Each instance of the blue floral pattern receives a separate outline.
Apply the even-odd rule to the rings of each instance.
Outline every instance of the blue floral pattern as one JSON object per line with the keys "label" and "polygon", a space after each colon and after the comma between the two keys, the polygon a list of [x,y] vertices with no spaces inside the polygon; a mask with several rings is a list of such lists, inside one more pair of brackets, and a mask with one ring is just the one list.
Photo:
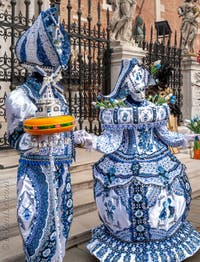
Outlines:
{"label": "blue floral pattern", "polygon": [[138,147],[144,151],[145,152],[152,152],[153,150],[153,145],[152,143],[150,134],[151,134],[150,130],[147,128],[139,128],[138,130],[139,134],[138,136],[139,140]]}
{"label": "blue floral pattern", "polygon": [[109,200],[104,204],[106,208],[107,209],[105,209],[107,214],[107,218],[112,221],[113,221],[113,216],[114,212],[113,212],[116,208],[112,203],[112,202],[113,201]]}
{"label": "blue floral pattern", "polygon": [[93,166],[94,184],[94,195],[101,220],[103,224],[93,230],[92,239],[87,246],[90,252],[103,262],[114,262],[118,261],[125,262],[179,262],[194,254],[200,247],[200,235],[186,220],[189,210],[191,198],[191,188],[185,171],[185,167],[169,150],[168,146],[181,146],[184,142],[184,136],[170,131],[166,127],[169,115],[169,109],[167,105],[157,106],[142,99],[144,88],[151,82],[151,78],[147,71],[140,70],[141,75],[135,74],[134,67],[139,68],[139,64],[136,59],[123,61],[121,71],[117,83],[110,95],[106,96],[105,99],[123,99],[125,107],[104,109],[100,111],[100,119],[104,132],[96,141],[98,150],[104,153],[103,157]]}
{"label": "blue floral pattern", "polygon": [[120,241],[109,233],[106,228],[102,225],[93,230],[93,239],[89,242],[87,246],[91,253],[97,257],[101,261],[112,261],[145,262],[152,261],[171,262],[182,261],[189,257],[197,251],[200,244],[200,240],[199,233],[196,232],[188,222],[184,222],[178,231],[172,236],[167,238],[162,241],[146,242],[138,242],[129,243]]}
{"label": "blue floral pattern", "polygon": [[[165,261],[165,253],[169,261],[180,261],[194,253],[199,247],[200,236],[195,230],[190,229],[195,236],[197,240],[192,251],[187,242],[187,235],[182,243],[183,251],[177,250],[175,254],[168,249],[168,245],[173,247],[173,235],[183,235],[185,221],[189,210],[189,206],[191,199],[191,189],[185,172],[185,168],[168,149],[167,144],[177,146],[183,142],[183,136],[171,133],[164,128],[165,122],[159,123],[149,124],[118,125],[104,125],[106,136],[115,143],[115,138],[117,142],[114,146],[106,141],[106,150],[104,151],[104,146],[101,142],[101,151],[107,153],[93,166],[93,171],[95,182],[94,194],[101,219],[104,225],[99,227],[94,233],[91,242],[88,246],[90,252],[102,261],[117,261],[118,258],[122,261]],[[146,250],[157,250],[155,253],[150,251],[152,260],[149,260],[149,256]],[[108,247],[104,241],[106,238],[110,240],[111,245]],[[175,206],[176,201],[180,201],[180,207]],[[101,236],[104,235],[105,237],[101,243]],[[162,117],[166,116],[163,109]],[[144,121],[146,121],[145,115],[143,114]],[[129,117],[123,113],[123,117]],[[121,133],[117,137],[117,131]],[[119,249],[119,253],[115,248]]]}

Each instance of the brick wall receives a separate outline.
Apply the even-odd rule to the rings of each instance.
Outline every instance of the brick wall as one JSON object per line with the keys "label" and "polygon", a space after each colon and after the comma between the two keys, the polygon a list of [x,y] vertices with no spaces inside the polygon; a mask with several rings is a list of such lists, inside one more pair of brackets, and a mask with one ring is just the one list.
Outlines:
{"label": "brick wall", "polygon": [[[137,6],[135,14],[135,18],[139,14],[141,9],[141,17],[142,17],[145,23],[146,27],[146,37],[148,41],[150,37],[150,32],[152,25],[154,29],[154,40],[156,37],[156,33],[154,25],[156,21],[163,20],[167,20],[171,28],[172,32],[172,43],[174,43],[174,32],[177,31],[178,41],[178,45],[180,40],[180,28],[182,19],[178,15],[177,10],[180,5],[183,4],[184,0],[144,0],[144,3],[142,9],[141,8],[142,5],[143,0],[137,0]],[[101,8],[101,17],[102,27],[106,28],[106,7],[109,7],[106,4],[106,0],[100,0]],[[91,6],[92,22],[93,25],[97,23],[97,6],[98,0],[92,0]],[[87,16],[88,0],[81,0],[82,16],[82,21],[87,23]],[[67,0],[61,0],[61,14],[63,19],[67,20]],[[72,20],[77,21],[77,17],[78,1],[71,1],[72,7]],[[200,49],[200,33],[199,31],[195,43],[195,49],[198,50]],[[110,12],[110,17],[112,17],[112,12]]]}
{"label": "brick wall", "polygon": [[[92,25],[95,26],[98,20],[98,14],[97,10],[98,0],[92,0],[91,3],[91,7]],[[82,23],[87,22],[88,10],[88,0],[83,0],[81,1],[82,19]],[[101,10],[101,19],[102,27],[105,28],[106,28],[106,15],[105,2],[104,0],[100,0]],[[71,1],[72,9],[72,13],[71,15],[72,21],[77,21],[78,19],[77,11],[78,9],[78,1]],[[67,9],[67,5],[68,1],[66,0],[62,0],[61,3],[61,15],[63,19],[67,21],[67,14],[68,10]],[[103,7],[105,8],[102,8]]]}

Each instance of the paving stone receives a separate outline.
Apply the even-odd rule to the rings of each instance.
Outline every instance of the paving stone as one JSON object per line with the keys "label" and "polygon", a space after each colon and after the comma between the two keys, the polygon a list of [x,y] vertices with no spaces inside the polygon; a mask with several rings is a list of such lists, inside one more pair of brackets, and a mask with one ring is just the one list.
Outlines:
{"label": "paving stone", "polygon": [[78,247],[67,250],[65,257],[63,261],[64,262],[73,262],[71,261],[78,262],[95,262],[99,261],[94,256],[90,254],[86,248],[86,244],[85,243],[81,245],[78,245]]}
{"label": "paving stone", "polygon": [[200,251],[198,251],[195,255],[185,260],[185,262],[200,262]]}

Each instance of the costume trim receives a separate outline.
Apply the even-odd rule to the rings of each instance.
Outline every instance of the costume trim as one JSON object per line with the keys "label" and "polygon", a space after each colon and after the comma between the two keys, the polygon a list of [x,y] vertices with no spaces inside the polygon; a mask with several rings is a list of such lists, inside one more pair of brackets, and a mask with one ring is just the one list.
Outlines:
{"label": "costume trim", "polygon": [[190,223],[186,221],[172,236],[163,240],[156,241],[140,242],[132,242],[134,243],[123,242],[111,235],[107,230],[103,224],[92,230],[92,240],[88,243],[87,247],[91,254],[95,255],[101,262],[112,262],[116,261],[125,262],[153,262],[157,261],[162,262],[177,262],[182,261],[196,253],[200,246],[200,235],[197,231],[193,229]]}

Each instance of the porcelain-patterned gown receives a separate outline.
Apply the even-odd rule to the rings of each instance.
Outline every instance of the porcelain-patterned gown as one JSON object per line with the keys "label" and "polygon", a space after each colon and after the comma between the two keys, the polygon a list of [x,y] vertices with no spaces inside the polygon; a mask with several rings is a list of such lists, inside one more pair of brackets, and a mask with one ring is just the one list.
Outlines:
{"label": "porcelain-patterned gown", "polygon": [[105,154],[94,166],[94,193],[97,206],[103,225],[94,229],[92,239],[88,245],[89,250],[101,261],[139,261],[143,262],[172,261],[181,261],[196,252],[200,246],[200,236],[186,220],[191,200],[191,188],[186,174],[184,165],[171,153],[167,146],[181,146],[184,142],[184,138],[181,134],[169,132],[166,126],[169,114],[168,106],[156,106],[145,101],[137,104],[129,97],[127,101],[127,108],[111,109],[105,109],[100,112],[100,120],[103,124],[104,134],[96,139],[96,148]]}

